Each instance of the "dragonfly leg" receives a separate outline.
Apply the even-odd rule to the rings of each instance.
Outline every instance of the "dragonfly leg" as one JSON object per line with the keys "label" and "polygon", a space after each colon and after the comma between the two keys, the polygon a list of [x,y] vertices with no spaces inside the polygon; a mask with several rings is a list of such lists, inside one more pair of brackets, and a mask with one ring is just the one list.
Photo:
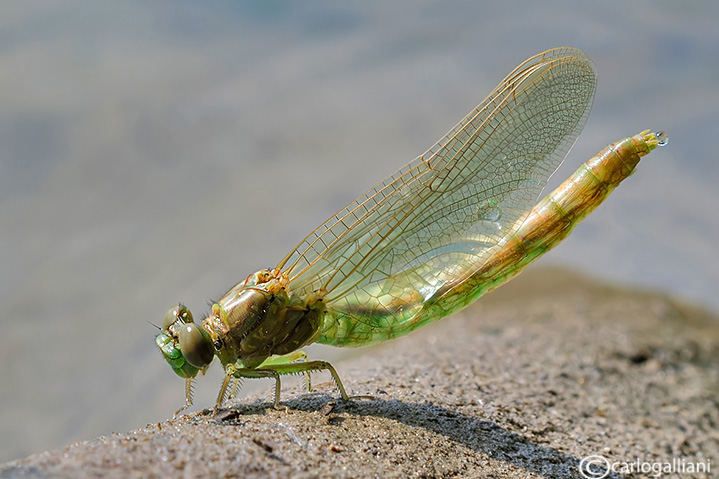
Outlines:
{"label": "dragonfly leg", "polygon": [[274,405],[275,409],[280,409],[279,404],[281,386],[280,375],[285,373],[275,371],[272,367],[252,369],[248,368],[237,368],[232,365],[228,365],[226,369],[226,374],[218,394],[217,400],[214,412],[217,413],[225,400],[228,387],[232,382],[236,388],[242,378],[275,378],[275,392]]}
{"label": "dragonfly leg", "polygon": [[[215,413],[219,409],[224,401],[226,392],[232,378],[275,378],[275,383],[274,408],[280,409],[281,375],[290,374],[305,373],[309,377],[309,372],[327,370],[331,375],[344,401],[348,401],[349,397],[347,394],[342,382],[333,366],[329,362],[323,361],[305,361],[301,362],[278,364],[270,364],[264,363],[260,368],[237,368],[232,365],[228,365],[226,369],[226,375],[218,395]],[[302,355],[297,354],[298,359],[302,359]]]}
{"label": "dragonfly leg", "polygon": [[[302,349],[282,356],[277,356],[269,358],[260,365],[260,369],[267,369],[267,366],[282,364],[294,363],[309,362],[308,355]],[[302,371],[305,379],[305,385],[308,392],[312,392],[311,377],[308,369],[304,371]]]}
{"label": "dragonfly leg", "polygon": [[226,373],[219,391],[216,403],[213,413],[215,416],[225,400],[227,390],[229,383],[233,380],[235,368],[231,365],[228,365],[226,369]]}
{"label": "dragonfly leg", "polygon": [[188,408],[193,405],[192,394],[192,378],[186,378],[185,391],[185,404],[174,413],[173,419],[177,417],[180,413]]}
{"label": "dragonfly leg", "polygon": [[280,382],[279,373],[271,370],[261,369],[237,368],[233,365],[226,366],[226,374],[221,385],[214,410],[215,416],[226,399],[229,385],[233,383],[232,397],[239,390],[239,386],[242,378],[272,378],[276,379],[274,408],[279,409],[279,402],[281,386]]}
{"label": "dragonfly leg", "polygon": [[371,396],[348,396],[341,380],[334,367],[328,361],[308,361],[307,355],[302,351],[297,351],[287,355],[270,358],[264,362],[257,368],[244,368],[231,364],[226,366],[226,374],[218,394],[215,410],[215,415],[225,400],[228,388],[232,383],[236,389],[242,378],[275,378],[274,409],[280,409],[281,383],[280,375],[304,373],[308,390],[312,391],[310,380],[310,372],[324,370],[329,372],[344,401],[352,399],[375,399]]}
{"label": "dragonfly leg", "polygon": [[[313,391],[311,383],[311,377],[309,371],[304,371],[303,373],[305,380],[306,391],[311,392]],[[299,351],[300,355],[301,353],[302,358],[297,361],[299,362],[309,362],[309,360],[307,354],[303,351]]]}
{"label": "dragonfly leg", "polygon": [[239,392],[241,385],[241,378],[237,378],[233,376],[229,386],[229,393],[227,397],[228,400],[231,400],[235,398]]}
{"label": "dragonfly leg", "polygon": [[292,374],[302,372],[309,374],[310,371],[320,371],[324,370],[329,371],[339,391],[343,400],[348,401],[349,397],[346,392],[342,382],[334,367],[329,362],[323,361],[307,361],[305,362],[288,364],[272,365],[265,368],[263,364],[263,369],[270,369],[275,371],[279,374]]}

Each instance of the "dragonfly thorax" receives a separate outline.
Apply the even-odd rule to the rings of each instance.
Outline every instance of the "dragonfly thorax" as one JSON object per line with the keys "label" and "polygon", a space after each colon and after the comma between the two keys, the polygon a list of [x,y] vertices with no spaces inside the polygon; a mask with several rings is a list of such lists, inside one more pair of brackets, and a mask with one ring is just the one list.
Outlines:
{"label": "dragonfly thorax", "polygon": [[281,280],[266,270],[250,275],[248,280],[235,286],[219,301],[212,306],[212,313],[202,322],[202,329],[207,332],[215,348],[215,353],[223,365],[232,364],[248,368],[255,368],[271,356],[288,354],[316,340],[318,335],[325,309],[322,301],[296,303],[287,295]]}

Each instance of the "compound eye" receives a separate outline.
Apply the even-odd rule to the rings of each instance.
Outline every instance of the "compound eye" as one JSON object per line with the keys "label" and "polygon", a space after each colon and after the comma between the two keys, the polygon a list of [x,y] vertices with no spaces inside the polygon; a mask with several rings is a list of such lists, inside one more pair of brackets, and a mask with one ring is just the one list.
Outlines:
{"label": "compound eye", "polygon": [[201,369],[210,364],[214,356],[213,345],[211,341],[195,323],[189,323],[182,326],[179,332],[179,344],[182,354],[187,362],[196,367]]}
{"label": "compound eye", "polygon": [[193,323],[193,318],[192,314],[187,307],[181,304],[179,304],[170,308],[165,314],[163,318],[162,329],[164,331],[168,331],[171,325],[175,323],[179,318],[182,323]]}

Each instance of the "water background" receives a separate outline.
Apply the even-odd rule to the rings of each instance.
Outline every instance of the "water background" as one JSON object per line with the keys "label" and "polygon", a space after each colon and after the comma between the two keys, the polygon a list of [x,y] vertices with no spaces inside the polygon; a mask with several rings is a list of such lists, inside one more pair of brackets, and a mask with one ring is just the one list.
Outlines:
{"label": "water background", "polygon": [[[719,167],[716,144],[719,122],[719,3],[713,1],[495,2],[415,1],[334,3],[330,1],[171,1],[27,0],[0,2],[0,342],[0,413],[1,461],[167,418],[183,400],[183,382],[174,376],[153,345],[156,325],[171,304],[183,301],[200,317],[207,304],[249,273],[276,264],[304,235],[353,198],[427,149],[495,87],[521,61],[548,48],[567,45],[583,48],[597,65],[600,79],[593,112],[576,146],[550,186],[555,185],[606,144],[647,128],[667,130],[670,146],[651,153],[636,173],[561,246],[539,263],[566,266],[620,285],[660,290],[719,311],[719,209]],[[212,406],[219,382],[219,367],[197,383],[196,404]],[[321,351],[323,359],[339,353]]]}

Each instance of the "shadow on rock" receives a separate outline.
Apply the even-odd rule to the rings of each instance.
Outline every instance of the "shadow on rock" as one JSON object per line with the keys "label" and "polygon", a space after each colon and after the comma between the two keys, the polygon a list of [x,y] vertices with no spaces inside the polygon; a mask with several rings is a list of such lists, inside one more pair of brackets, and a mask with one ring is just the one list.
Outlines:
{"label": "shadow on rock", "polygon": [[[551,447],[540,445],[491,421],[484,420],[430,403],[408,403],[394,399],[387,400],[376,398],[367,400],[335,401],[326,394],[311,394],[283,403],[290,410],[314,412],[327,416],[330,424],[341,424],[345,419],[341,414],[349,414],[359,417],[372,416],[402,423],[413,428],[421,428],[443,436],[489,458],[516,466],[526,471],[546,478],[567,477],[608,478],[618,479],[625,476],[609,471],[606,464],[591,463],[583,464],[581,459],[564,453]],[[217,424],[239,426],[245,423],[241,418],[251,415],[264,415],[268,408],[268,403],[256,403],[222,411],[217,415]],[[580,467],[589,467],[582,474]],[[205,412],[211,414],[211,409]]]}

